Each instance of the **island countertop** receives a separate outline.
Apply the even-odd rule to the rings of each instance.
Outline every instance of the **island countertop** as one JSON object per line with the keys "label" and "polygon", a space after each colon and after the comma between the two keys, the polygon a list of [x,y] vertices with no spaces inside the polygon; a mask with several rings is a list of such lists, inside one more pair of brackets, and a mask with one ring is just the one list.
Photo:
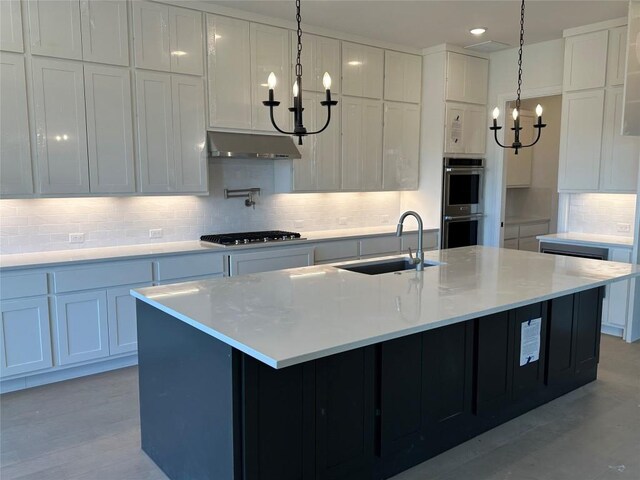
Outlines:
{"label": "island countertop", "polygon": [[353,349],[605,285],[614,281],[640,276],[640,266],[479,246],[427,252],[424,261],[440,264],[427,267],[423,272],[407,271],[370,276],[326,265],[136,289],[131,292],[134,297],[180,320],[275,368],[281,368]]}

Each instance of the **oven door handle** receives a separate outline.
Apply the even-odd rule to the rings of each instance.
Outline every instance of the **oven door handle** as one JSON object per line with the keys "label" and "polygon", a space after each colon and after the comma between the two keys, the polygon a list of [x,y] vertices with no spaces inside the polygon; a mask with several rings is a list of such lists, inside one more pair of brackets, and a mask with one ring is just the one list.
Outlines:
{"label": "oven door handle", "polygon": [[444,217],[444,221],[448,222],[452,222],[470,220],[474,220],[483,218],[486,215],[482,214],[471,214],[473,215],[457,216],[446,216]]}
{"label": "oven door handle", "polygon": [[469,168],[461,167],[452,168],[448,166],[445,171],[449,174],[454,175],[458,174],[462,175],[477,174],[484,174],[484,168],[472,167],[467,167]]}

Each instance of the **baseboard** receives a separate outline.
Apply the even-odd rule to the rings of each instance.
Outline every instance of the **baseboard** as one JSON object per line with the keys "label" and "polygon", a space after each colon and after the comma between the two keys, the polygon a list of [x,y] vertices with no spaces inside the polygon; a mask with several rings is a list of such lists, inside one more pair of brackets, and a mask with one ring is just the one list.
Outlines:
{"label": "baseboard", "polygon": [[621,327],[603,323],[601,327],[601,333],[621,338],[623,337],[624,330],[623,327]]}

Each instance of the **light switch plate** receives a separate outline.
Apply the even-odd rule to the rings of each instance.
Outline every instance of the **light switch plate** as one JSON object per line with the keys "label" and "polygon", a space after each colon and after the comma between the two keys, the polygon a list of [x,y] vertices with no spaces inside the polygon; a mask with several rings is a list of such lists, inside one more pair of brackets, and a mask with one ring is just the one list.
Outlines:
{"label": "light switch plate", "polygon": [[630,230],[631,227],[629,223],[618,223],[617,226],[617,231],[622,233],[626,233],[631,231]]}
{"label": "light switch plate", "polygon": [[85,237],[84,233],[70,233],[69,236],[69,243],[76,243],[76,244],[80,243],[84,243],[85,239]]}
{"label": "light switch plate", "polygon": [[149,238],[155,239],[160,238],[162,238],[163,234],[163,230],[160,228],[156,229],[150,229],[149,232]]}

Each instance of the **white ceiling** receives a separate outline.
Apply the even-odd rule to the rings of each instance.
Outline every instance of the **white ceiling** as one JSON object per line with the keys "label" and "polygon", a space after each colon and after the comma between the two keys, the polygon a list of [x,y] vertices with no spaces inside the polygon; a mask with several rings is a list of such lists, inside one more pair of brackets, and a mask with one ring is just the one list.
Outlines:
{"label": "white ceiling", "polygon": [[[483,0],[412,1],[404,0],[301,0],[302,23],[370,38],[418,48],[424,48],[443,43],[465,46],[487,40],[492,40],[513,45],[518,45],[520,12],[520,2],[516,0],[487,1]],[[584,25],[627,15],[628,0],[606,0],[528,0],[526,4],[525,44],[533,43],[562,37],[562,29]],[[227,1],[211,0],[215,4],[291,21],[295,21],[295,5],[293,0],[239,0]],[[474,37],[467,31],[474,26],[488,27],[488,32],[480,37]]]}

